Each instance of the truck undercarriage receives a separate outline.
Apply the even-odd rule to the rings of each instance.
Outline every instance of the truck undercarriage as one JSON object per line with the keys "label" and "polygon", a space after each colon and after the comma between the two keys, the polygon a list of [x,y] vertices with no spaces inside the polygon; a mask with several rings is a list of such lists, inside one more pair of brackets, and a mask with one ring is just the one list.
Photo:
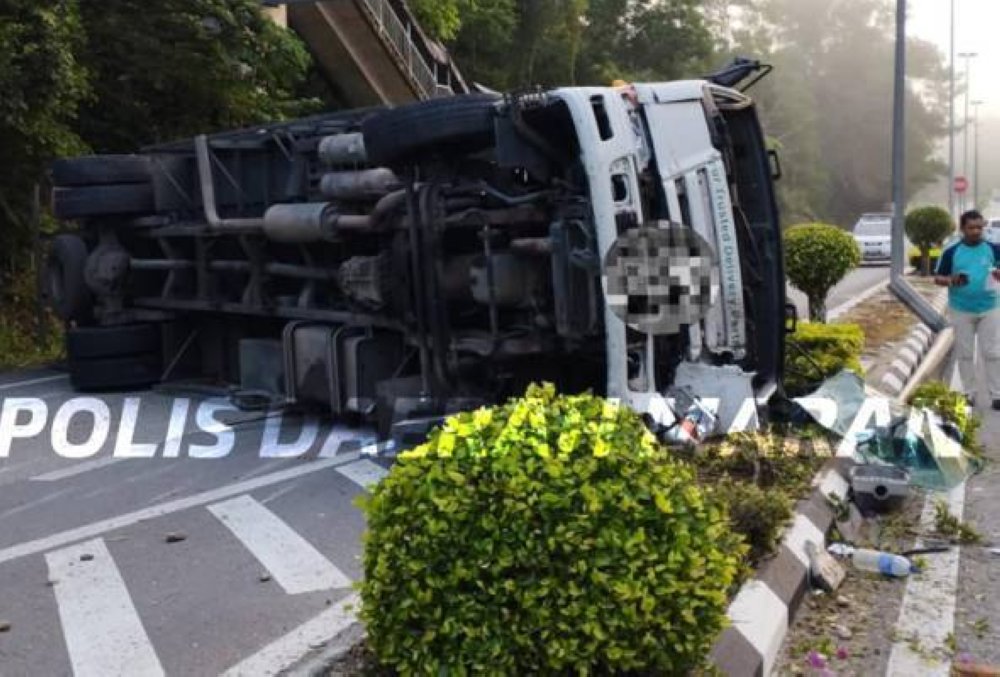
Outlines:
{"label": "truck undercarriage", "polygon": [[[52,167],[56,216],[81,223],[78,232],[57,237],[48,269],[48,293],[59,314],[72,325],[66,342],[72,378],[78,388],[128,387],[181,379],[233,384],[235,396],[315,406],[347,420],[377,420],[381,432],[419,430],[444,413],[502,399],[544,379],[567,391],[587,389],[639,403],[668,390],[683,362],[739,370],[757,396],[770,397],[780,386],[783,351],[784,284],[771,172],[754,109],[739,93],[701,83],[698,97],[660,103],[669,90],[659,87],[571,89],[519,95],[471,94],[391,109],[353,111],[214,135],[145,149],[140,155],[69,158]],[[650,335],[627,326],[607,310],[604,260],[616,238],[639,228],[689,226],[710,244],[721,274],[721,302],[704,319],[673,333]],[[705,131],[700,145],[684,115]]]}

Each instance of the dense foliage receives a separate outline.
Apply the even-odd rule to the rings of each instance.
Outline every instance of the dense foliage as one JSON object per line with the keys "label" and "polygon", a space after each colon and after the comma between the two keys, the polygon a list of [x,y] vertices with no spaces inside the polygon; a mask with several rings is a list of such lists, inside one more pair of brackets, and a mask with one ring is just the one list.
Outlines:
{"label": "dense foliage", "polygon": [[858,266],[861,260],[861,254],[853,237],[836,226],[816,223],[796,225],[788,229],[784,236],[786,273],[791,284],[807,295],[811,320],[821,322],[826,322],[826,297],[830,290],[851,270]]}
{"label": "dense foliage", "polygon": [[789,336],[785,364],[785,387],[790,395],[802,395],[814,389],[823,381],[845,369],[861,374],[860,357],[865,345],[865,337],[861,326],[853,324],[828,324],[808,322],[799,324],[795,333]]}
{"label": "dense foliage", "polygon": [[926,206],[913,209],[906,215],[905,226],[906,233],[911,242],[920,249],[921,259],[921,273],[926,276],[931,272],[930,261],[932,248],[940,246],[943,241],[955,228],[951,217],[947,210],[937,206]]}
{"label": "dense foliage", "polygon": [[405,674],[460,674],[483,672],[510,674],[613,673],[649,669],[658,674],[682,674],[702,661],[724,623],[728,591],[737,580],[745,548],[730,530],[722,499],[698,486],[692,469],[662,449],[632,410],[590,395],[556,396],[551,386],[531,386],[524,397],[501,406],[453,416],[421,446],[403,456],[364,504],[369,531],[365,542],[361,613],[372,645],[382,663]]}

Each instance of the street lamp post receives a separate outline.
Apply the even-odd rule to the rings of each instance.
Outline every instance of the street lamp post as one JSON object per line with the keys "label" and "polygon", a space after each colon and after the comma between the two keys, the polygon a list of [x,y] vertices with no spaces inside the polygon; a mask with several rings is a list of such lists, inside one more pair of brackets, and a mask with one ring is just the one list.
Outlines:
{"label": "street lamp post", "polygon": [[905,177],[905,104],[906,84],[905,80],[906,46],[906,0],[896,0],[896,30],[892,143],[892,182],[893,214],[891,236],[890,290],[912,310],[926,324],[935,331],[941,331],[948,324],[944,318],[903,276],[904,253],[904,216],[906,204]]}
{"label": "street lamp post", "polygon": [[955,174],[955,43],[955,0],[950,0],[950,37],[949,60],[950,73],[949,84],[949,125],[948,129],[949,151],[948,180],[948,208],[950,216],[955,217],[955,194],[954,190]]}
{"label": "street lamp post", "polygon": [[[971,68],[970,63],[972,59],[979,55],[975,52],[963,52],[957,55],[965,60],[965,82],[966,86],[965,95],[964,131],[963,132],[963,175],[968,179],[970,171],[969,158],[970,98],[972,86],[971,79]],[[966,210],[966,193],[963,193],[961,198],[962,212]]]}
{"label": "street lamp post", "polygon": [[980,209],[980,185],[979,181],[980,177],[979,168],[979,107],[985,102],[982,100],[976,100],[971,102],[973,109],[973,126],[974,136],[973,140],[974,152],[973,168],[974,186],[974,196],[973,209]]}

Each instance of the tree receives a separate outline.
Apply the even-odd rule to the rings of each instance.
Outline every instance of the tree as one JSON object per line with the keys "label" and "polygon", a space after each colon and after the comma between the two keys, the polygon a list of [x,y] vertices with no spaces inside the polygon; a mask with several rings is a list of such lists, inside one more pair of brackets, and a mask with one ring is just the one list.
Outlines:
{"label": "tree", "polygon": [[80,23],[77,5],[72,1],[40,0],[3,0],[0,4],[0,146],[3,150],[3,161],[0,165],[0,287],[3,287],[3,273],[17,260],[29,240],[34,186],[41,181],[48,161],[60,155],[83,151],[84,147],[72,126],[74,116],[80,103],[88,94],[86,74],[75,55],[80,45]]}
{"label": "tree", "polygon": [[786,231],[784,237],[786,274],[791,284],[805,293],[808,299],[810,320],[817,322],[826,322],[826,298],[831,288],[844,278],[847,273],[859,265],[861,260],[860,251],[853,237],[834,225],[818,223],[794,225]]}
{"label": "tree", "polygon": [[921,259],[921,275],[930,275],[930,249],[940,244],[954,229],[952,219],[947,210],[936,206],[926,206],[911,210],[906,216],[905,227],[908,239],[920,249]]}
{"label": "tree", "polygon": [[[890,143],[893,61],[893,3],[888,0],[742,0],[727,41],[732,51],[752,54],[775,65],[775,73],[754,91],[766,129],[784,153],[785,178],[779,186],[780,204],[788,221],[821,220],[843,225],[854,222],[861,212],[886,210],[891,199]],[[907,189],[912,194],[937,179],[944,167],[935,157],[936,143],[946,133],[948,79],[943,56],[933,45],[911,38],[908,45],[907,130]]]}
{"label": "tree", "polygon": [[82,137],[98,152],[135,150],[136,146],[299,115],[308,109],[310,102],[298,100],[295,92],[304,79],[309,62],[308,52],[296,37],[261,14],[260,3],[253,0],[119,0],[114,3],[84,2],[81,7],[87,39],[79,57],[91,72],[95,95],[80,112],[79,129]]}

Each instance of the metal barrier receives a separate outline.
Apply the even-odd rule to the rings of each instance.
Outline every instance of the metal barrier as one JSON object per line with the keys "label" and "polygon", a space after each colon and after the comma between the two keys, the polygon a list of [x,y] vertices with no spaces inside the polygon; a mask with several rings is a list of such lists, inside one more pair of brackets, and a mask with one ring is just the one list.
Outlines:
{"label": "metal barrier", "polygon": [[387,0],[358,0],[359,5],[364,9],[376,32],[389,49],[405,74],[416,88],[420,98],[426,99],[435,97],[442,93],[452,94],[450,85],[439,84],[438,75],[438,64],[427,59],[413,40],[413,22],[403,20]]}

